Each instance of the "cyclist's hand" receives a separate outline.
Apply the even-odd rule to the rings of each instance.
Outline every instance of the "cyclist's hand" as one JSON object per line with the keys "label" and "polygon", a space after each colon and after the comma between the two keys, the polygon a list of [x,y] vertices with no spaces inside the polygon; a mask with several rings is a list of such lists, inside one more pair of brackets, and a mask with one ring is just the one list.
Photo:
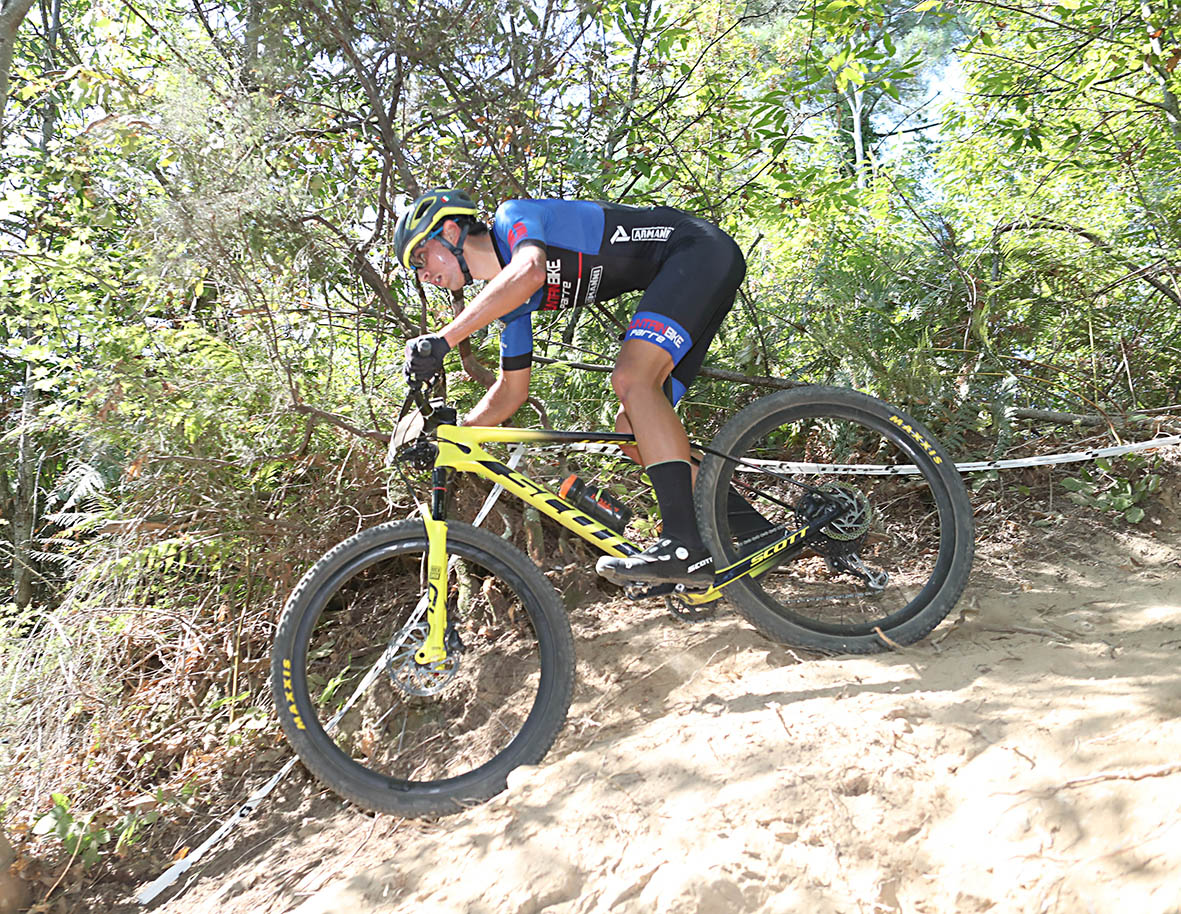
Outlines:
{"label": "cyclist's hand", "polygon": [[404,371],[407,377],[427,380],[441,373],[445,355],[450,351],[451,347],[444,337],[432,333],[409,340],[406,345]]}

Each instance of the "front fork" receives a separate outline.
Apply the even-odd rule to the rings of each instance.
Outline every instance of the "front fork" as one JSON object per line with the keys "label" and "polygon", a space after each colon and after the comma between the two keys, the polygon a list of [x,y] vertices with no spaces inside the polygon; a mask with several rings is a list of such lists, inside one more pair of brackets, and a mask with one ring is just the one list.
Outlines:
{"label": "front fork", "polygon": [[448,622],[447,615],[447,593],[448,559],[446,542],[447,524],[447,486],[449,469],[437,466],[432,473],[432,493],[431,516],[424,519],[428,541],[426,585],[428,593],[428,633],[426,639],[415,655],[416,662],[421,665],[435,665],[448,659],[445,641]]}

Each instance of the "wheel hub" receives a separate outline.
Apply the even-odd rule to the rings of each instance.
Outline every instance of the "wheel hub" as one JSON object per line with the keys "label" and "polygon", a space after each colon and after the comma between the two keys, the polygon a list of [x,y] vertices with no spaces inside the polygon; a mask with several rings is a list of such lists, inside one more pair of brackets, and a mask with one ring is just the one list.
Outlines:
{"label": "wheel hub", "polygon": [[867,498],[860,490],[849,484],[833,481],[820,486],[816,493],[810,493],[802,499],[795,512],[801,523],[808,523],[825,513],[834,501],[843,508],[842,513],[822,527],[821,532],[838,552],[854,551],[868,531],[873,518],[873,510]]}
{"label": "wheel hub", "polygon": [[440,662],[424,665],[416,661],[416,654],[425,642],[429,631],[429,625],[425,619],[414,626],[403,644],[389,659],[386,668],[392,682],[406,694],[417,696],[430,696],[440,693],[459,673],[461,651],[457,635],[453,638],[449,632],[447,657]]}

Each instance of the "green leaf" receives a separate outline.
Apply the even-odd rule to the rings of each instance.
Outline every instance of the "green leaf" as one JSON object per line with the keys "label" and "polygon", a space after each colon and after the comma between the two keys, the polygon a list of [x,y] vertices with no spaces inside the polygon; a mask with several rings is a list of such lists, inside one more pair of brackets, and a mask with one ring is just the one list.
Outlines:
{"label": "green leaf", "polygon": [[1145,516],[1145,511],[1140,506],[1133,506],[1125,511],[1124,516],[1127,521],[1131,523],[1139,523]]}

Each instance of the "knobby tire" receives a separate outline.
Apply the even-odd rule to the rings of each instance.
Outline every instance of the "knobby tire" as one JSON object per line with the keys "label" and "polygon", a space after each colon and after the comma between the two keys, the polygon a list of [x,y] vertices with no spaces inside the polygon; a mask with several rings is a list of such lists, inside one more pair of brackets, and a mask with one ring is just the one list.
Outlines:
{"label": "knobby tire", "polygon": [[[388,660],[394,637],[416,613],[422,618],[422,566],[428,543],[423,523],[415,520],[383,524],[355,535],[327,552],[303,577],[288,600],[277,629],[272,660],[272,686],[282,727],[304,765],[333,791],[367,809],[408,816],[450,814],[503,791],[510,770],[542,760],[564,723],[572,696],[575,666],[571,628],[556,592],[534,563],[504,539],[465,523],[448,523],[449,615],[456,636],[449,649],[456,671],[452,679],[416,665],[411,655],[426,633],[422,624],[400,655]],[[325,727],[352,691],[359,696],[331,733]],[[370,688],[358,691],[364,672],[378,670]],[[439,689],[433,694],[411,693],[408,689]]]}
{"label": "knobby tire", "polygon": [[[762,575],[734,582],[725,592],[743,616],[758,630],[775,641],[827,653],[871,653],[913,643],[929,634],[954,606],[966,586],[974,551],[973,514],[965,486],[949,455],[921,424],[877,398],[843,388],[803,387],[769,395],[748,405],[722,426],[710,449],[730,457],[767,461],[767,466],[802,465],[811,468],[790,475],[805,485],[838,492],[865,508],[863,526],[842,532],[851,540],[822,538],[819,547]],[[794,530],[807,520],[806,509],[786,510],[783,503],[802,505],[806,490],[709,454],[702,461],[695,489],[695,505],[704,540],[721,568],[745,555],[741,537],[729,528],[741,522],[727,507],[732,485],[769,522]],[[854,552],[869,566],[887,572],[889,582],[881,592],[873,592],[852,575],[835,571],[830,559],[843,553]],[[850,475],[849,468],[860,466],[914,465],[919,472],[894,475]]]}

